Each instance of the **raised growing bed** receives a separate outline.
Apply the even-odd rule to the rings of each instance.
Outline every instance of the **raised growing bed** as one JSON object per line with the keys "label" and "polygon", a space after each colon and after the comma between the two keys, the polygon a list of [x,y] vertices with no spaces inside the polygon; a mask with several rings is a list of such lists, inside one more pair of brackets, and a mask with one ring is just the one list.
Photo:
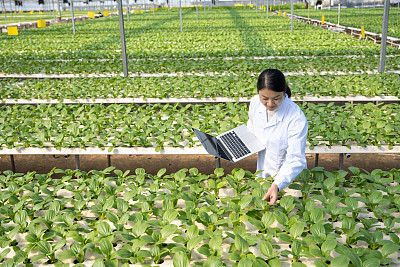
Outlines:
{"label": "raised growing bed", "polygon": [[[304,266],[346,266],[350,264],[357,266],[395,266],[399,264],[400,188],[400,170],[394,169],[390,171],[374,170],[370,174],[352,166],[349,171],[327,172],[320,168],[304,171],[289,188],[281,192],[279,204],[269,205],[261,199],[269,187],[272,179],[257,178],[255,174],[239,169],[234,169],[231,174],[225,174],[223,169],[216,169],[213,175],[200,174],[197,169],[183,169],[173,174],[165,174],[165,169],[160,169],[156,175],[147,175],[144,169],[136,169],[134,173],[120,171],[111,167],[102,171],[54,170],[47,174],[18,174],[6,171],[0,175],[1,190],[0,229],[1,262],[7,264],[53,264],[57,266],[75,264],[102,266],[134,265],[139,266],[200,266],[214,264],[221,266]],[[60,179],[52,179],[55,174]]]}

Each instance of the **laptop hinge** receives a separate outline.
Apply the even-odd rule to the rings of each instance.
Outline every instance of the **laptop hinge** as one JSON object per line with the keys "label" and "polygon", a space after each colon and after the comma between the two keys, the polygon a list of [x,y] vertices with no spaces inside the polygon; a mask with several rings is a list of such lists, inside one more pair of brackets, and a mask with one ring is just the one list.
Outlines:
{"label": "laptop hinge", "polygon": [[230,161],[233,162],[233,160],[228,151],[225,147],[221,142],[221,141],[217,139],[217,142],[218,148],[222,148],[217,152],[221,153],[224,157],[225,155],[225,159]]}

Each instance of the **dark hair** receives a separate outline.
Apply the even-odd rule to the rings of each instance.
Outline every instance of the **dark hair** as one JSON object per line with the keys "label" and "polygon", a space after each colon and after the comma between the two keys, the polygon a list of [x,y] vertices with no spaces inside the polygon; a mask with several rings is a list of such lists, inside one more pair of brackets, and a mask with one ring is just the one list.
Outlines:
{"label": "dark hair", "polygon": [[275,69],[266,69],[259,75],[257,85],[257,91],[259,91],[266,88],[270,90],[272,90],[276,92],[285,92],[288,96],[290,99],[291,95],[291,91],[286,82],[284,74],[279,70]]}

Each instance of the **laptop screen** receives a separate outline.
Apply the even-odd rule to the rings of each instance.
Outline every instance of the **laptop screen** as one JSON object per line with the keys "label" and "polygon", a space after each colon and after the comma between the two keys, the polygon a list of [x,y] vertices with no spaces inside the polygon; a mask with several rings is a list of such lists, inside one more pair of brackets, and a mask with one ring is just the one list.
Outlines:
{"label": "laptop screen", "polygon": [[197,137],[204,147],[208,153],[217,157],[221,157],[221,156],[218,152],[217,144],[217,140],[215,137],[200,131],[192,128],[192,129]]}

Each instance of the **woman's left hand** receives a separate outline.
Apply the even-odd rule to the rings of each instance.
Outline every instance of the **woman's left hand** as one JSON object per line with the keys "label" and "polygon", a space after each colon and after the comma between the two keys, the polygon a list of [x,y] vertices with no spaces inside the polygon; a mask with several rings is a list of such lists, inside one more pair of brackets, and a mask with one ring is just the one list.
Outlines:
{"label": "woman's left hand", "polygon": [[276,200],[277,202],[278,194],[278,187],[277,185],[273,183],[266,194],[265,195],[262,200],[265,200],[269,198],[269,200],[268,204],[275,204]]}

